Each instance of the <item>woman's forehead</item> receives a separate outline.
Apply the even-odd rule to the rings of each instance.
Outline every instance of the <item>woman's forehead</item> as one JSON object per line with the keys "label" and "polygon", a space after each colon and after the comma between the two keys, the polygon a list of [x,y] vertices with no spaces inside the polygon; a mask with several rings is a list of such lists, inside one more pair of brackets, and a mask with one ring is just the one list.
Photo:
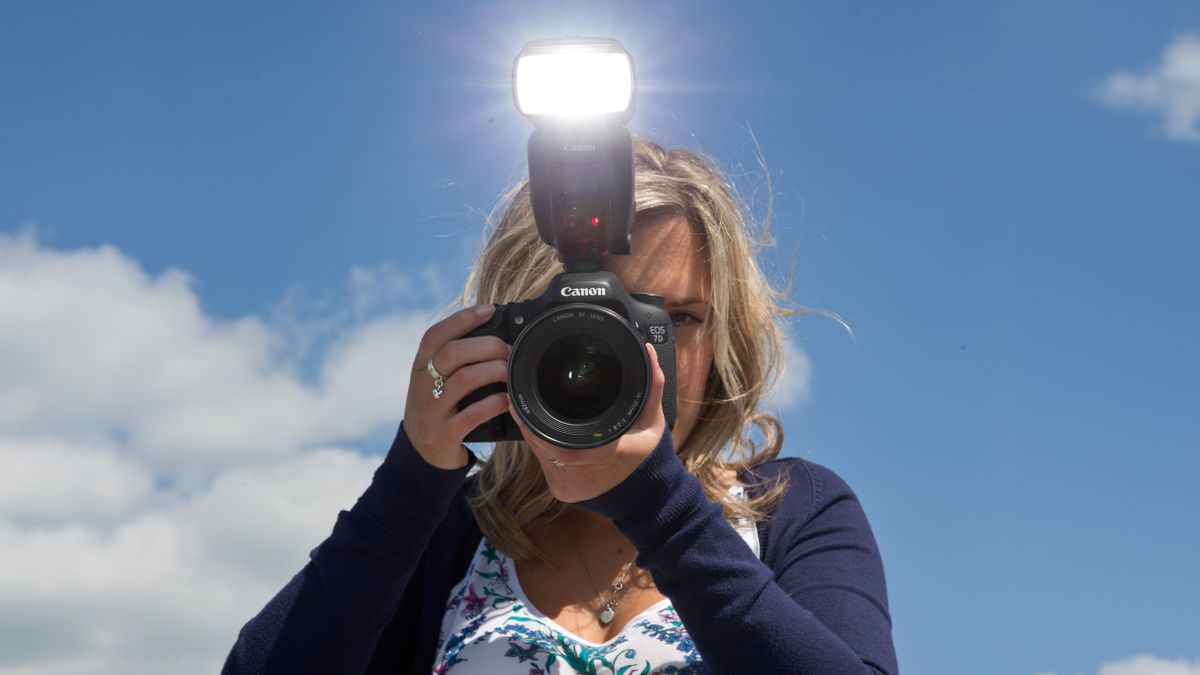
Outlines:
{"label": "woman's forehead", "polygon": [[669,217],[639,224],[633,229],[630,255],[609,257],[607,266],[618,278],[625,289],[633,293],[653,293],[664,296],[670,304],[690,299],[707,300],[709,293],[708,274],[703,253],[703,241],[683,217]]}

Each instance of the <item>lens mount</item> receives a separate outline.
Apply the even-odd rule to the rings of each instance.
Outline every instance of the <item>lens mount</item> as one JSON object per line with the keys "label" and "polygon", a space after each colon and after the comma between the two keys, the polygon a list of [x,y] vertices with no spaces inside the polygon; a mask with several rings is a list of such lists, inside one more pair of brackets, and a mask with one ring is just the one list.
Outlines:
{"label": "lens mount", "polygon": [[623,317],[608,308],[584,303],[574,303],[554,307],[534,319],[515,341],[508,368],[508,386],[514,408],[527,428],[545,440],[561,447],[580,449],[596,447],[610,442],[626,431],[640,416],[651,389],[651,367],[641,337]]}

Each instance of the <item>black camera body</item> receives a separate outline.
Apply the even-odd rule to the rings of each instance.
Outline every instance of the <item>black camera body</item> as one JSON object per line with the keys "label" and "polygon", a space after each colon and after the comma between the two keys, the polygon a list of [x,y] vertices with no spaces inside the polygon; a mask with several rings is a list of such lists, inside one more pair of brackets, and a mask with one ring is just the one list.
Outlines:
{"label": "black camera body", "polygon": [[[675,424],[675,358],[673,324],[660,295],[627,293],[610,271],[558,274],[540,298],[498,306],[490,321],[467,336],[497,336],[513,347],[509,363],[507,389],[514,407],[530,431],[561,447],[581,449],[604,445],[624,433],[640,416],[651,388],[652,369],[644,344],[651,344],[666,378],[662,403],[669,427]],[[464,441],[477,442],[523,439],[511,415],[504,413],[473,430]],[[503,383],[477,389],[460,403],[460,409],[493,393],[506,391]]]}

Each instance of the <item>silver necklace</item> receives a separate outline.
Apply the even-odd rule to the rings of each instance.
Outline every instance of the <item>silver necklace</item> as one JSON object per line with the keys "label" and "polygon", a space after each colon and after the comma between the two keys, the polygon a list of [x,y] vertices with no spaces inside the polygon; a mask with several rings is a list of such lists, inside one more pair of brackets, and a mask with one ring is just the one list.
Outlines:
{"label": "silver necklace", "polygon": [[[623,588],[629,571],[634,561],[632,560],[624,565],[618,578],[612,585],[611,596],[605,604],[599,614],[599,619],[602,625],[608,625],[613,619],[618,606],[617,595]],[[603,595],[596,585],[590,574],[590,572],[582,555],[576,547],[576,552],[583,567],[586,575],[598,596],[602,597]]]}

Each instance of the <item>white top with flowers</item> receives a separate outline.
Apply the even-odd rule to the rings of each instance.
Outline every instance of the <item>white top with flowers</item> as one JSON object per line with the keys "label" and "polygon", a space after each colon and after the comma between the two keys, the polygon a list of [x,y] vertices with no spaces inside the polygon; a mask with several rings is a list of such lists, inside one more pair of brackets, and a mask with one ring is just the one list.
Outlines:
{"label": "white top with flowers", "polygon": [[[615,638],[603,643],[589,642],[560,626],[530,604],[521,588],[512,560],[495,549],[485,536],[482,540],[463,580],[452,590],[442,625],[433,674],[476,675],[548,675],[552,673],[587,673],[623,675],[646,675],[654,673],[696,674],[705,672],[699,653],[667,597],[629,621]],[[757,530],[749,521],[738,521],[734,526],[756,556],[760,554]],[[744,496],[739,485],[730,489],[736,499]]]}

